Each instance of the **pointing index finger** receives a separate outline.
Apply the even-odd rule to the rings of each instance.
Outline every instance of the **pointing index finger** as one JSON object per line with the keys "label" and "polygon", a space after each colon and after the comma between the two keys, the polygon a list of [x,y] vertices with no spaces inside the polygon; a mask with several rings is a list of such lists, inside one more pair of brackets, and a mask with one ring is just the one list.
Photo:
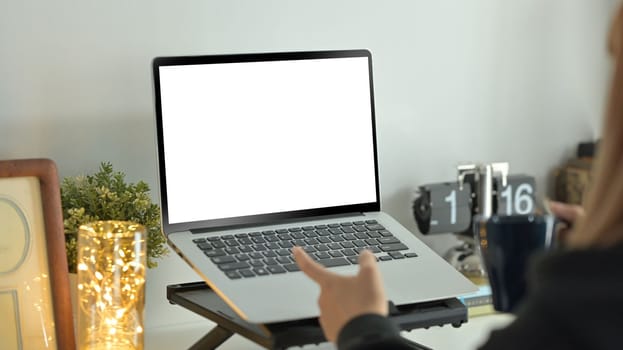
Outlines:
{"label": "pointing index finger", "polygon": [[310,258],[301,247],[293,247],[292,250],[295,260],[299,267],[306,275],[317,283],[321,285],[325,283],[332,275],[332,273],[326,270],[325,267],[317,263]]}

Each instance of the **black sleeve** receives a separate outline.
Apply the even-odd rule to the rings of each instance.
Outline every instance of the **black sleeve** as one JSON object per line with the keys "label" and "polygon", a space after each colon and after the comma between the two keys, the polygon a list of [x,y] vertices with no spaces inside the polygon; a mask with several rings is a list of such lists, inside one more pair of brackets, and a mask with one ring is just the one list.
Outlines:
{"label": "black sleeve", "polygon": [[623,272],[620,265],[623,258],[623,244],[611,248],[591,249],[571,251],[561,251],[539,258],[533,262],[528,280],[529,294],[517,310],[516,319],[506,328],[492,332],[489,340],[480,350],[488,350],[503,349],[507,350],[542,349],[609,349],[618,350],[623,349]]}
{"label": "black sleeve", "polygon": [[357,317],[348,322],[342,329],[338,335],[337,346],[339,350],[355,350],[378,349],[426,349],[417,344],[406,339],[401,336],[399,328],[387,318],[376,314],[366,314]]}

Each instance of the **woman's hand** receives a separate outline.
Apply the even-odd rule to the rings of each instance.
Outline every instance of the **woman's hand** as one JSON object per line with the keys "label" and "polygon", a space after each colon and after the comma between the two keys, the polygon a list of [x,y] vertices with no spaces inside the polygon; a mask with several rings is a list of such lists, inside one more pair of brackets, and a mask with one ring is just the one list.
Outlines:
{"label": "woman's hand", "polygon": [[363,251],[359,257],[359,273],[354,276],[343,276],[333,273],[314,261],[299,247],[294,247],[292,251],[297,263],[302,271],[319,285],[321,290],[318,302],[320,309],[319,322],[327,339],[335,344],[340,331],[349,321],[357,316],[365,314],[379,314],[384,316],[388,315],[388,305],[382,283],[382,279],[377,264],[375,255],[368,251]]}
{"label": "woman's hand", "polygon": [[583,218],[585,214],[583,207],[577,205],[562,203],[563,202],[548,201],[548,205],[553,215],[567,223],[566,227],[561,228],[558,232],[558,239],[564,242],[571,230],[573,225],[577,223],[579,219]]}

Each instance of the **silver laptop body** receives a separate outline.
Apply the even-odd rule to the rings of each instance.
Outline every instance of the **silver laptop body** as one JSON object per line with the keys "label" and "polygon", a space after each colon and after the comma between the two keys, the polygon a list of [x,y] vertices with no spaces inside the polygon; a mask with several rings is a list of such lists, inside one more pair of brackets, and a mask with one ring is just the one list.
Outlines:
{"label": "silver laptop body", "polygon": [[300,272],[287,254],[291,245],[301,245],[316,259],[337,273],[352,274],[357,272],[356,255],[362,249],[373,249],[378,258],[388,298],[397,305],[437,300],[474,292],[476,287],[395,220],[380,210],[371,55],[367,50],[328,51],[173,57],[159,57],[153,60],[162,225],[169,244],[239,316],[251,322],[266,323],[317,317],[318,287]]}

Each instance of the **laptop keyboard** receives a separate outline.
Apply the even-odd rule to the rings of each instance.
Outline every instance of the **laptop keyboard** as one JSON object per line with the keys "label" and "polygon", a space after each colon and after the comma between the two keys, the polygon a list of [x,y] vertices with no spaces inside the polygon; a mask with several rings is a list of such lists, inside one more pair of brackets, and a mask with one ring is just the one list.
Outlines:
{"label": "laptop keyboard", "polygon": [[417,257],[416,253],[408,251],[408,247],[401,242],[375,220],[366,220],[322,225],[295,227],[283,229],[215,236],[192,239],[197,247],[231,279],[238,279],[300,271],[291,253],[291,247],[301,246],[312,259],[327,267],[345,266],[358,263],[358,254],[364,249],[383,254],[377,257],[378,262]]}

